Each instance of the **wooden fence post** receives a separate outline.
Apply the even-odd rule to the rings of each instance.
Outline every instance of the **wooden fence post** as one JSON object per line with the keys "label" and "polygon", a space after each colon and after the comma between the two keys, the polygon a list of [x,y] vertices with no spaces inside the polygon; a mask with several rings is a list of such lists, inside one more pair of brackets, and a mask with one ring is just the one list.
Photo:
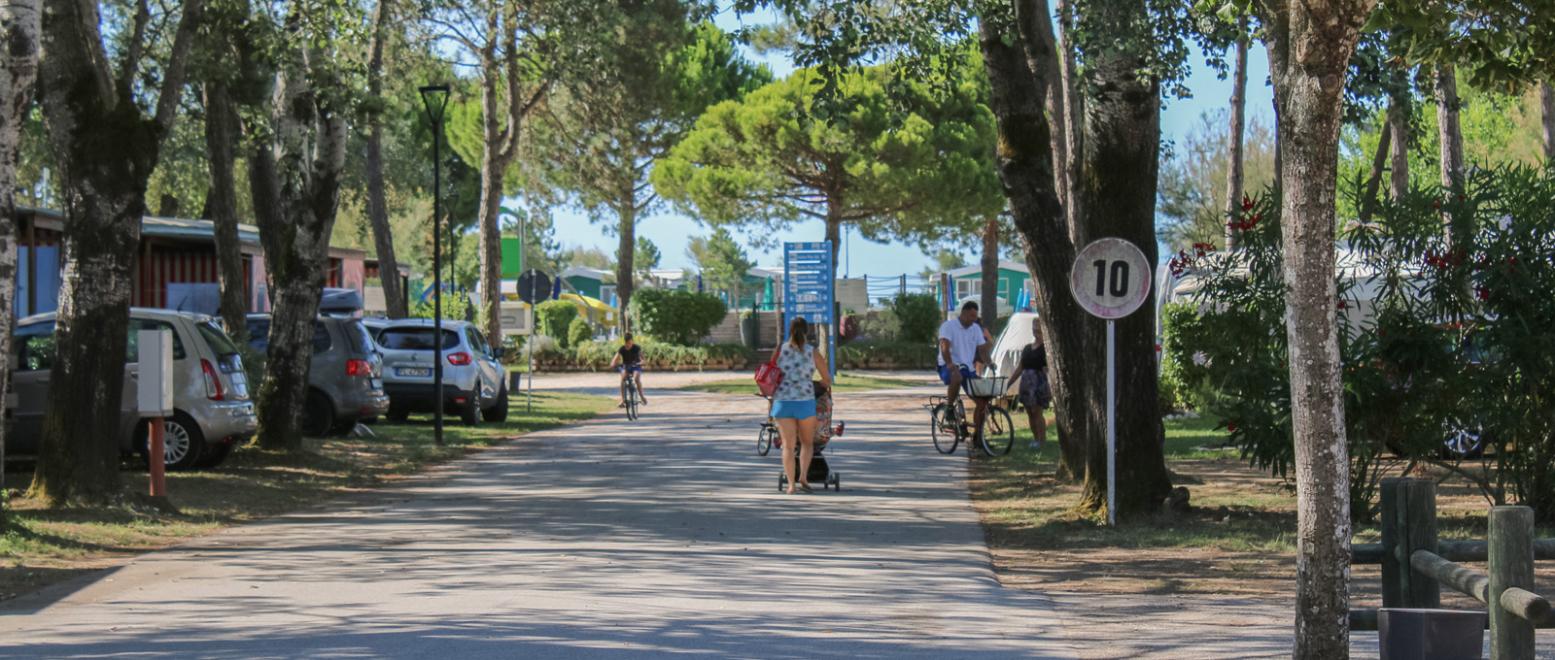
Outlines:
{"label": "wooden fence post", "polygon": [[1532,539],[1534,528],[1534,514],[1531,508],[1523,506],[1495,506],[1490,510],[1488,547],[1489,579],[1488,607],[1490,622],[1491,660],[1532,660],[1534,656],[1535,631],[1534,624],[1511,613],[1501,602],[1503,592],[1512,587],[1529,590],[1534,588],[1534,557]]}
{"label": "wooden fence post", "polygon": [[1408,565],[1407,561],[1402,563],[1396,553],[1401,539],[1402,524],[1400,508],[1407,479],[1387,478],[1381,481],[1380,500],[1381,512],[1380,517],[1382,557],[1381,562],[1381,582],[1382,606],[1390,608],[1407,607],[1406,592],[1404,587]]}
{"label": "wooden fence post", "polygon": [[1437,534],[1435,497],[1436,483],[1429,480],[1407,479],[1404,490],[1403,512],[1405,523],[1401,531],[1403,535],[1399,542],[1403,547],[1402,568],[1406,578],[1406,606],[1414,608],[1440,608],[1440,584],[1434,577],[1412,568],[1410,558],[1416,550],[1437,551]]}

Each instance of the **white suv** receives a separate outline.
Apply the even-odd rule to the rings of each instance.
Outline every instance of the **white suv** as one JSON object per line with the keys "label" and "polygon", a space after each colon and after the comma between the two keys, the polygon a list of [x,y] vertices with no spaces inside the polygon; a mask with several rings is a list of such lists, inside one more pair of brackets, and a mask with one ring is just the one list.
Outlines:
{"label": "white suv", "polygon": [[390,322],[375,333],[374,337],[383,356],[384,389],[391,399],[387,419],[402,422],[411,412],[432,412],[440,402],[446,412],[457,413],[465,425],[474,425],[480,421],[499,422],[506,420],[508,409],[508,393],[504,368],[499,359],[502,349],[489,346],[480,332],[472,323],[461,321],[444,321],[442,330],[443,392],[435,392],[433,366],[435,329],[431,319],[404,319]]}

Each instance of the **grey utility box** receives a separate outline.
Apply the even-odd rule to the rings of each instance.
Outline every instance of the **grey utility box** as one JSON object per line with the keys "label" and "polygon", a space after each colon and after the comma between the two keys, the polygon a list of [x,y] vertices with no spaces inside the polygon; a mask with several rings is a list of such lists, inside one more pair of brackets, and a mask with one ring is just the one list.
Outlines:
{"label": "grey utility box", "polygon": [[1478,660],[1482,658],[1483,639],[1487,621],[1487,613],[1480,611],[1433,609],[1384,608],[1379,611],[1378,632],[1381,660]]}

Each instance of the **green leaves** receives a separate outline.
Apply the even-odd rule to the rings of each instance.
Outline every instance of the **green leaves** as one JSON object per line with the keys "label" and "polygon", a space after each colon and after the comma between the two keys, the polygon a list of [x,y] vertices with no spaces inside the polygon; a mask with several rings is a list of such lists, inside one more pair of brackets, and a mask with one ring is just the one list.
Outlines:
{"label": "green leaves", "polygon": [[947,96],[937,96],[927,84],[890,85],[891,68],[880,66],[844,75],[835,92],[843,110],[826,121],[812,113],[825,87],[825,76],[810,68],[756,90],[740,100],[721,103],[707,110],[691,133],[656,166],[653,181],[659,192],[682,208],[716,224],[756,224],[775,229],[806,217],[857,224],[866,237],[891,236],[919,240],[960,228],[970,229],[976,220],[999,211],[1004,203],[992,163],[994,139],[993,121],[976,82],[953,86]]}

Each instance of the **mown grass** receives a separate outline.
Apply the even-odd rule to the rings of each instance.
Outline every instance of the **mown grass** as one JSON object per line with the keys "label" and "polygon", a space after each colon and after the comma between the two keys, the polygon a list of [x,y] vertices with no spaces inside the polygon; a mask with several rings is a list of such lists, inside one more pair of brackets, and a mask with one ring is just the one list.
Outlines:
{"label": "mown grass", "polygon": [[[915,387],[923,383],[904,380],[865,375],[844,374],[837,377],[834,382],[836,392],[859,392],[875,390]],[[690,391],[742,395],[754,393],[757,389],[754,381],[750,378],[740,378],[699,383],[687,386],[679,389]]]}
{"label": "mown grass", "polygon": [[1101,548],[1206,548],[1234,552],[1285,552],[1294,549],[1294,492],[1278,480],[1264,479],[1242,467],[1233,449],[1224,446],[1224,434],[1206,419],[1167,420],[1165,453],[1176,484],[1190,488],[1192,509],[1186,514],[1156,514],[1126,520],[1116,528],[1106,527],[1101,513],[1080,509],[1081,485],[1056,477],[1059,455],[1055,431],[1049,422],[1047,440],[1040,451],[1029,448],[1030,433],[1023,413],[1016,413],[1017,445],[1008,457],[974,461],[973,498],[977,500],[992,543],[1028,549],[1073,550]]}
{"label": "mown grass", "polygon": [[[377,486],[527,433],[585,420],[613,407],[609,398],[554,392],[535,392],[533,413],[526,413],[521,404],[515,404],[506,423],[465,428],[448,419],[442,447],[435,444],[431,418],[416,417],[403,424],[380,423],[371,427],[377,436],[309,440],[309,450],[296,454],[249,446],[237,449],[218,469],[168,474],[169,499],[177,513],[163,511],[146,501],[147,477],[142,466],[128,466],[121,474],[125,502],[119,506],[83,508],[48,508],[41,502],[21,496],[11,499],[10,526],[0,538],[0,600],[69,576],[112,557],[159,548],[227,526],[327,503],[332,496]],[[9,486],[25,485],[29,472],[13,471],[6,477]]]}

